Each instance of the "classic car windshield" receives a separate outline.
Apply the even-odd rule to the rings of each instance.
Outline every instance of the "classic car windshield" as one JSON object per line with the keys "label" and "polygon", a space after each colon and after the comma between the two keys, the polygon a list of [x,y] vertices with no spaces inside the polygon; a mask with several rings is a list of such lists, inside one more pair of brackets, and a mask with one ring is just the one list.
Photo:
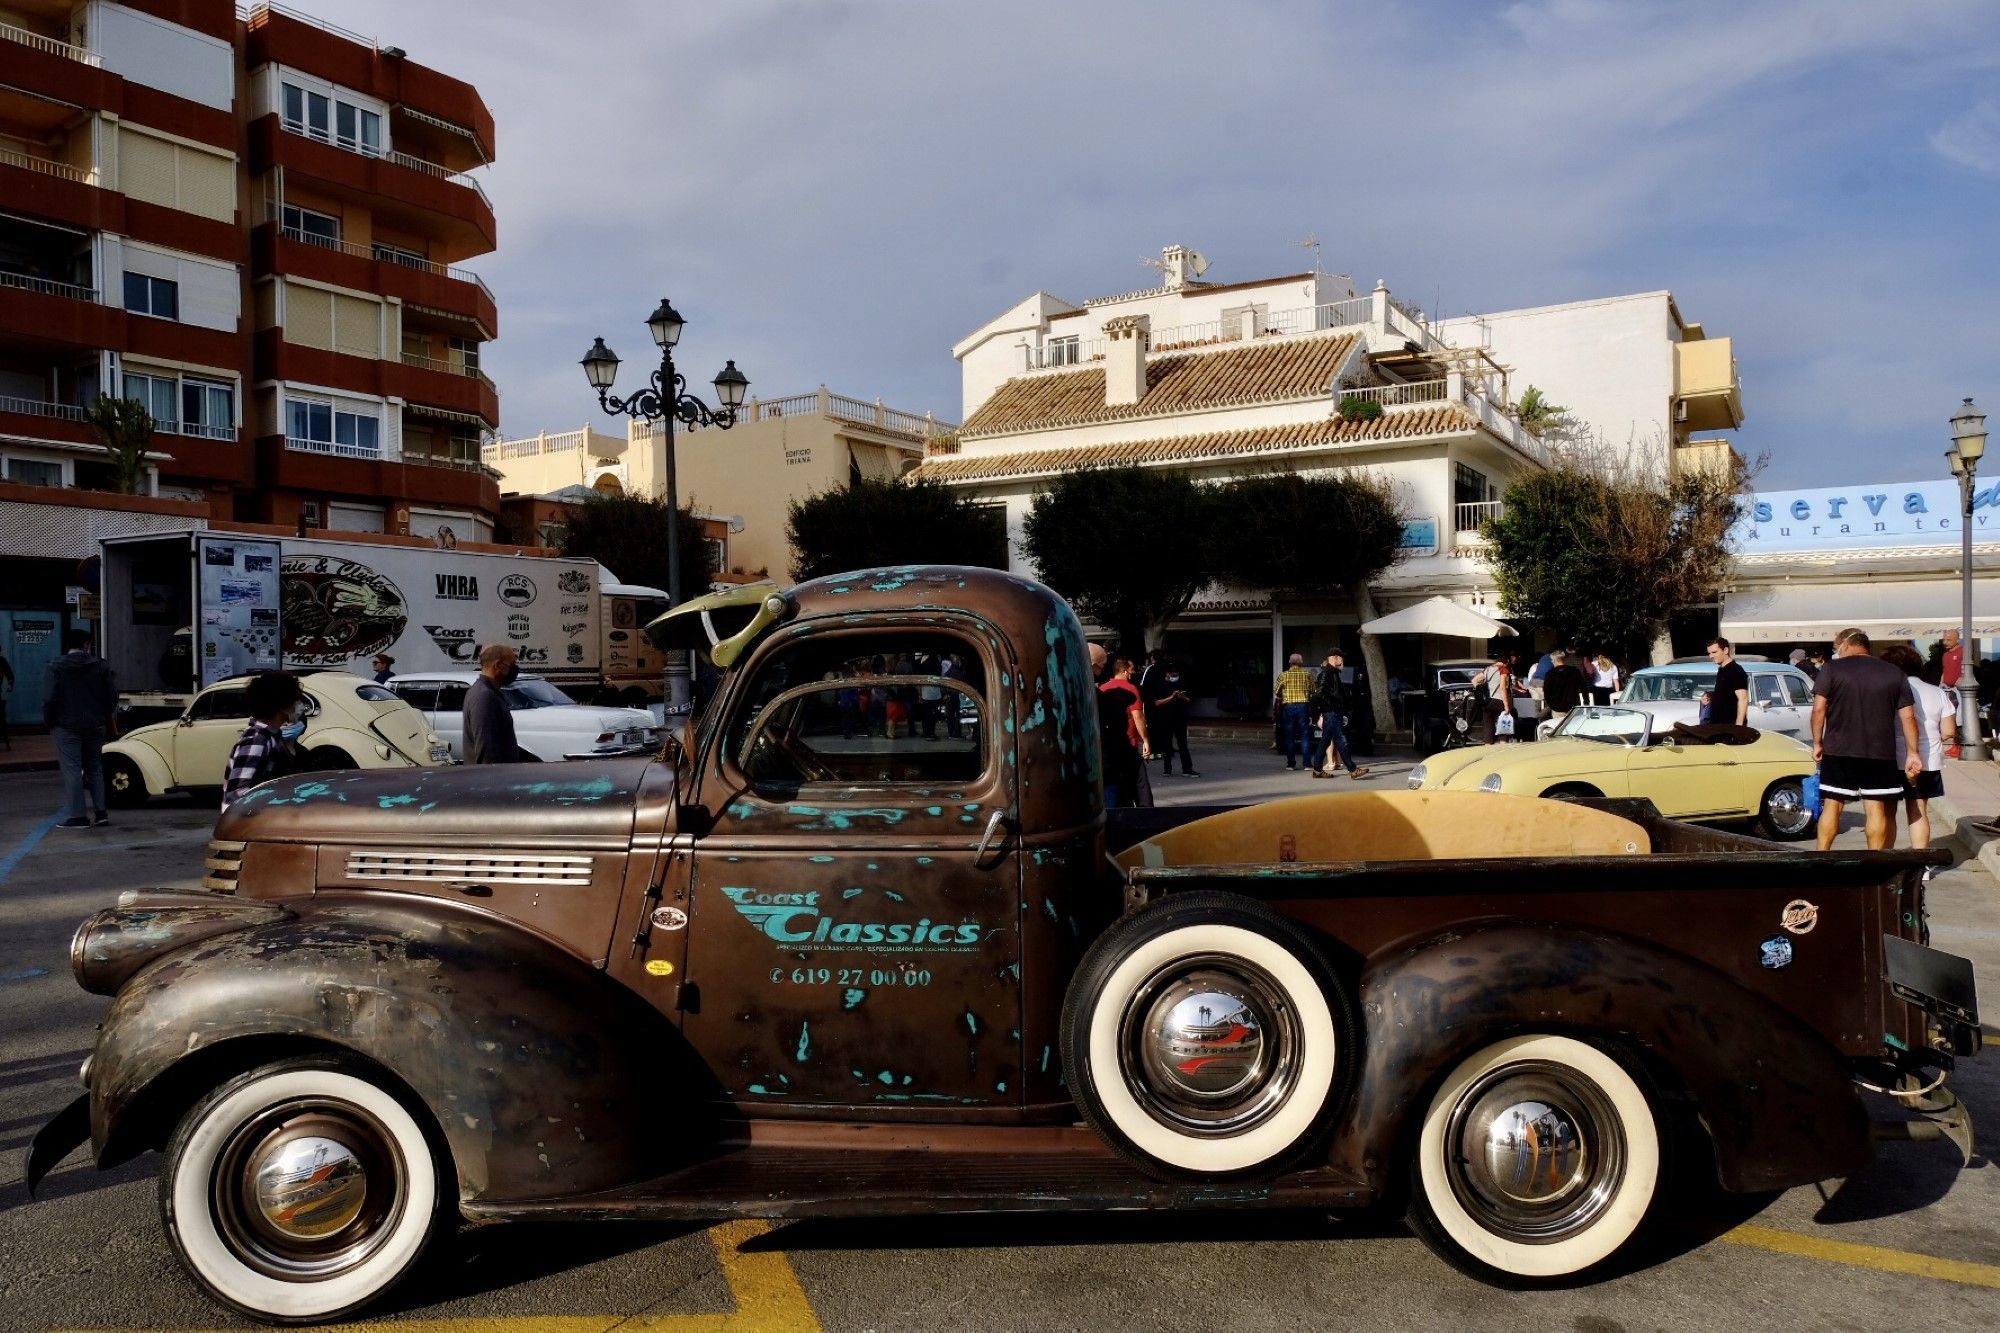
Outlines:
{"label": "classic car windshield", "polygon": [[1622,699],[1635,702],[1689,702],[1698,700],[1701,694],[1714,686],[1715,672],[1711,670],[1706,672],[1641,672],[1632,676]]}
{"label": "classic car windshield", "polygon": [[1552,734],[1557,737],[1636,745],[1642,744],[1650,729],[1650,715],[1641,711],[1621,708],[1589,706],[1578,708],[1570,712]]}
{"label": "classic car windshield", "polygon": [[544,680],[530,677],[522,677],[512,685],[504,687],[503,691],[511,711],[558,706],[572,705],[575,701],[561,690]]}

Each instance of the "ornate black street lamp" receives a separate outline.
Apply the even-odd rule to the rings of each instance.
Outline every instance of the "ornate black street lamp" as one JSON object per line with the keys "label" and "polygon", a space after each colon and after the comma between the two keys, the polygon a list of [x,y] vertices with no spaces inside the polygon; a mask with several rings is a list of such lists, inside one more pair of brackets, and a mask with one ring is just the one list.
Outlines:
{"label": "ornate black street lamp", "polygon": [[1981,735],[1977,680],[1973,669],[1980,652],[1972,636],[1973,596],[1972,530],[1977,471],[1986,443],[1985,417],[1968,397],[1951,419],[1953,444],[1946,454],[1947,464],[1960,483],[1962,503],[1962,614],[1960,627],[1962,660],[1960,679],[1955,683],[1959,698],[1959,729],[1962,758],[1984,762],[1990,755]]}
{"label": "ornate black street lamp", "polygon": [[[657,425],[664,433],[664,473],[669,520],[668,571],[670,604],[678,606],[682,601],[675,452],[676,421],[691,427],[706,426],[725,430],[734,425],[750,383],[730,359],[713,380],[719,407],[713,409],[686,390],[686,380],[675,368],[673,354],[685,322],[665,297],[645,322],[661,352],[661,365],[650,377],[648,386],[624,399],[609,394],[621,361],[599,336],[580,362],[604,411]],[[689,696],[686,656],[678,652],[671,655],[669,671],[669,710],[678,714],[687,711]]]}

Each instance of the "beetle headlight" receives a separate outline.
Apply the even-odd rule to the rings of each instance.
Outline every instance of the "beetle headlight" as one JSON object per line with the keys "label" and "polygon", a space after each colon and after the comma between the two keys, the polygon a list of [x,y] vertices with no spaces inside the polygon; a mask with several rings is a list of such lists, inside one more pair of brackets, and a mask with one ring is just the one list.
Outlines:
{"label": "beetle headlight", "polygon": [[1480,791],[1499,793],[1502,789],[1502,775],[1498,773],[1490,773],[1484,777],[1479,786]]}
{"label": "beetle headlight", "polygon": [[1422,787],[1427,778],[1427,766],[1420,762],[1409,771],[1407,782],[1408,787],[1413,790]]}

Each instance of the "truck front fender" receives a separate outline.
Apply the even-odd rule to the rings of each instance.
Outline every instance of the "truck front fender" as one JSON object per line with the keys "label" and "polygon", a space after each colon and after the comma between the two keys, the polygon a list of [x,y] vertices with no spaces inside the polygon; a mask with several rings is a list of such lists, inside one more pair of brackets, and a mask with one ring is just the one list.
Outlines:
{"label": "truck front fender", "polygon": [[1443,1076],[1471,1052],[1505,1036],[1547,1031],[1596,1042],[1636,1062],[1670,1098],[1686,1096],[1713,1144],[1720,1183],[1739,1193],[1786,1188],[1845,1173],[1871,1160],[1868,1117],[1839,1051],[1784,1009],[1713,968],[1633,938],[1572,927],[1514,922],[1435,938],[1376,964],[1362,976],[1360,998],[1367,1047],[1355,1102],[1340,1140],[1369,1179],[1385,1185]]}
{"label": "truck front fender", "polygon": [[650,1176],[700,1142],[684,1121],[707,1099],[675,1027],[608,978],[549,943],[493,917],[443,902],[355,894],[289,904],[299,916],[197,943],[149,965],[124,984],[104,1022],[91,1067],[91,1137],[102,1167],[163,1141],[194,1098],[241,1069],[307,1046],[349,1051],[378,1066],[429,1109],[454,1162],[462,1202],[535,1200],[584,1193]]}

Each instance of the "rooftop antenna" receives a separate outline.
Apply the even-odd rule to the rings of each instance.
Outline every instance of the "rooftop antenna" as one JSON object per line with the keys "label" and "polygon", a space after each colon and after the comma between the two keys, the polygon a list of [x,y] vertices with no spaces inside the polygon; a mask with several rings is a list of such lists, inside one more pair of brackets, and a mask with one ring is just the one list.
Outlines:
{"label": "rooftop antenna", "polygon": [[1314,267],[1313,271],[1316,276],[1321,275],[1325,272],[1321,266],[1321,243],[1315,234],[1309,233],[1305,238],[1296,242],[1299,247],[1309,250],[1313,254]]}

